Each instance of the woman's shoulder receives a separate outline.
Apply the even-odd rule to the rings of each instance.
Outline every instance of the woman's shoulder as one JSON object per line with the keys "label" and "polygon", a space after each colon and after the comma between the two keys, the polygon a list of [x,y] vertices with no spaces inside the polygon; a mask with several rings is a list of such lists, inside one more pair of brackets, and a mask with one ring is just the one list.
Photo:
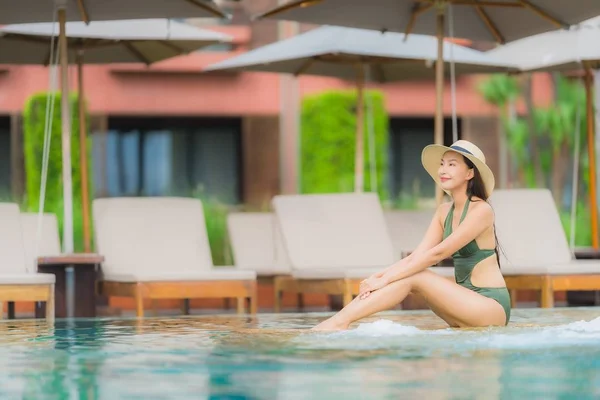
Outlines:
{"label": "woman's shoulder", "polygon": [[482,199],[474,196],[471,200],[471,204],[470,211],[477,213],[480,216],[490,217],[493,221],[494,217],[494,212],[492,206],[486,201]]}
{"label": "woman's shoulder", "polygon": [[453,203],[450,201],[451,202],[446,202],[442,203],[437,207],[436,212],[441,215],[444,215],[448,213]]}
{"label": "woman's shoulder", "polygon": [[[482,199],[477,197],[473,197],[470,204],[468,214],[474,213],[481,217],[491,218],[492,222],[494,219],[494,213],[492,208],[490,204],[486,201]],[[447,217],[454,202],[450,201],[440,204],[437,208],[436,213],[443,225],[443,223]]]}
{"label": "woman's shoulder", "polygon": [[451,201],[442,203],[437,207],[436,212],[437,217],[439,218],[442,223],[447,217],[451,208],[453,203]]}
{"label": "woman's shoulder", "polygon": [[471,206],[473,207],[477,207],[482,208],[482,207],[486,209],[492,210],[492,208],[489,202],[481,198],[474,196],[470,199]]}

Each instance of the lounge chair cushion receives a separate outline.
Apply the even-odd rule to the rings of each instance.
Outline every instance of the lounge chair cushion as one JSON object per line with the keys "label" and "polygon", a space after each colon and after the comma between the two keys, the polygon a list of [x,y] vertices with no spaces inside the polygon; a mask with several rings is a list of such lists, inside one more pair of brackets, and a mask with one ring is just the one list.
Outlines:
{"label": "lounge chair cushion", "polygon": [[412,252],[419,245],[431,223],[435,212],[432,208],[425,210],[388,210],[384,211],[385,220],[390,234],[395,251],[395,257],[400,258],[404,252]]}
{"label": "lounge chair cushion", "polygon": [[158,276],[174,275],[178,276],[191,275],[212,270],[212,261],[202,204],[199,200],[188,198],[104,198],[94,200],[94,222],[98,252],[106,258],[102,268],[105,274],[115,276],[129,276],[154,278]]}
{"label": "lounge chair cushion", "polygon": [[24,237],[20,211],[18,206],[13,203],[0,203],[0,285],[38,285],[51,284],[55,283],[55,275],[51,274],[42,274],[35,272],[35,268],[32,262],[26,262],[25,256],[26,252],[24,244]]}
{"label": "lounge chair cushion", "polygon": [[250,270],[256,272],[257,277],[286,276],[292,273],[289,269],[273,267],[247,268],[243,268],[239,267],[239,269],[244,270]]}
{"label": "lounge chair cushion", "polygon": [[25,260],[25,252],[21,224],[19,207],[13,203],[0,203],[0,274],[23,274],[36,271],[30,265],[26,265]]}
{"label": "lounge chair cushion", "polygon": [[37,273],[23,273],[21,274],[0,274],[0,285],[26,285],[49,284],[55,284],[55,274]]}
{"label": "lounge chair cushion", "polygon": [[40,240],[36,253],[37,230],[38,220],[38,213],[21,213],[21,224],[23,232],[23,236],[26,258],[26,262],[30,265],[32,270],[37,270],[37,256],[57,256],[61,254],[61,249],[58,224],[56,215],[47,213],[42,216],[42,228]]}
{"label": "lounge chair cushion", "polygon": [[[367,269],[351,269],[347,271],[345,277],[353,279],[364,279],[370,277],[374,273],[382,270],[383,268],[371,268]],[[454,267],[431,267],[427,270],[429,270],[438,274],[445,277],[454,277]]]}
{"label": "lounge chair cushion", "polygon": [[[297,279],[303,279],[307,280],[312,279],[318,280],[319,279],[342,279],[346,278],[353,279],[364,279],[385,268],[383,266],[379,268],[363,268],[339,269],[336,270],[332,269],[319,269],[294,271],[291,276]],[[432,267],[427,269],[445,277],[454,277],[454,268],[450,267]]]}
{"label": "lounge chair cushion", "polygon": [[292,273],[292,277],[299,280],[311,280],[334,279],[344,279],[346,276],[346,270],[342,269],[320,268],[316,268],[314,269],[310,269],[294,270]]}
{"label": "lounge chair cushion", "polygon": [[212,270],[208,271],[191,272],[187,273],[170,273],[166,270],[164,273],[150,274],[122,274],[104,273],[102,279],[105,281],[129,283],[142,282],[171,282],[180,281],[189,282],[200,281],[255,280],[257,275],[254,271],[244,270],[240,270],[234,267],[217,267]]}
{"label": "lounge chair cushion", "polygon": [[378,196],[372,193],[356,194],[342,194],[292,195],[275,196],[273,200],[274,209],[280,225],[285,247],[294,271],[303,270],[365,268],[381,265],[389,265],[395,261],[394,251]]}
{"label": "lounge chair cushion", "polygon": [[559,215],[550,191],[546,189],[511,189],[509,190],[496,190],[490,198],[490,202],[495,213],[495,224],[500,250],[501,266],[520,268],[533,267],[546,267],[552,265],[567,264],[573,259]]}
{"label": "lounge chair cushion", "polygon": [[259,276],[287,275],[291,272],[290,264],[283,244],[279,227],[274,214],[266,212],[238,212],[228,214],[227,225],[236,268],[255,270]]}
{"label": "lounge chair cushion", "polygon": [[588,274],[593,274],[600,275],[600,260],[572,260],[571,262],[563,263],[551,264],[543,266],[515,267],[511,266],[504,268],[503,273],[505,276],[518,275],[555,275]]}

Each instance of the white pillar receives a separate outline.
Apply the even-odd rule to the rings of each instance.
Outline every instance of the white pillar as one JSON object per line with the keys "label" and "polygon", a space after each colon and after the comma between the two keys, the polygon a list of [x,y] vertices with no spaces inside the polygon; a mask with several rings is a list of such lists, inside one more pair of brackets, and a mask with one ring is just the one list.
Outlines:
{"label": "white pillar", "polygon": [[[300,93],[298,80],[295,76],[287,74],[281,74],[279,80],[279,102],[280,106],[279,121],[279,158],[280,192],[286,194],[293,194],[298,193],[300,184],[300,110]],[[294,36],[299,33],[299,24],[295,22],[281,21],[278,24],[278,35],[280,40]],[[279,4],[285,3],[285,1],[279,0]]]}

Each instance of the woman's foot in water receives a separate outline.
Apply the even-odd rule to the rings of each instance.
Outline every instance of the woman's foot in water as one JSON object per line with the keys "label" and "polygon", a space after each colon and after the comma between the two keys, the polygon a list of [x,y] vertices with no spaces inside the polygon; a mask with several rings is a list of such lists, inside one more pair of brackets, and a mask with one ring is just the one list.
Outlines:
{"label": "woman's foot in water", "polygon": [[313,331],[335,331],[348,330],[349,324],[338,320],[334,317],[331,317],[310,329]]}

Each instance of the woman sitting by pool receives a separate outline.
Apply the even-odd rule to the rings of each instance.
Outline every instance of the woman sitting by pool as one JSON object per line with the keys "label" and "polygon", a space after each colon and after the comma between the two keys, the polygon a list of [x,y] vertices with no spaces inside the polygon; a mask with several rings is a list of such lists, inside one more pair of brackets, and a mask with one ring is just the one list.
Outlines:
{"label": "woman sitting by pool", "polygon": [[[494,213],[487,200],[494,188],[495,180],[492,172],[486,163],[484,153],[471,142],[460,140],[451,146],[429,145],[422,151],[422,162],[425,169],[447,194],[451,196],[452,201],[439,206],[425,235],[418,247],[408,256],[361,282],[359,296],[335,315],[313,328],[315,330],[346,330],[352,322],[393,307],[402,301],[411,292],[422,295],[432,311],[452,327],[481,327],[507,325],[510,318],[510,297],[500,267],[494,223]],[[454,259],[455,283],[427,269],[450,256]]]}

